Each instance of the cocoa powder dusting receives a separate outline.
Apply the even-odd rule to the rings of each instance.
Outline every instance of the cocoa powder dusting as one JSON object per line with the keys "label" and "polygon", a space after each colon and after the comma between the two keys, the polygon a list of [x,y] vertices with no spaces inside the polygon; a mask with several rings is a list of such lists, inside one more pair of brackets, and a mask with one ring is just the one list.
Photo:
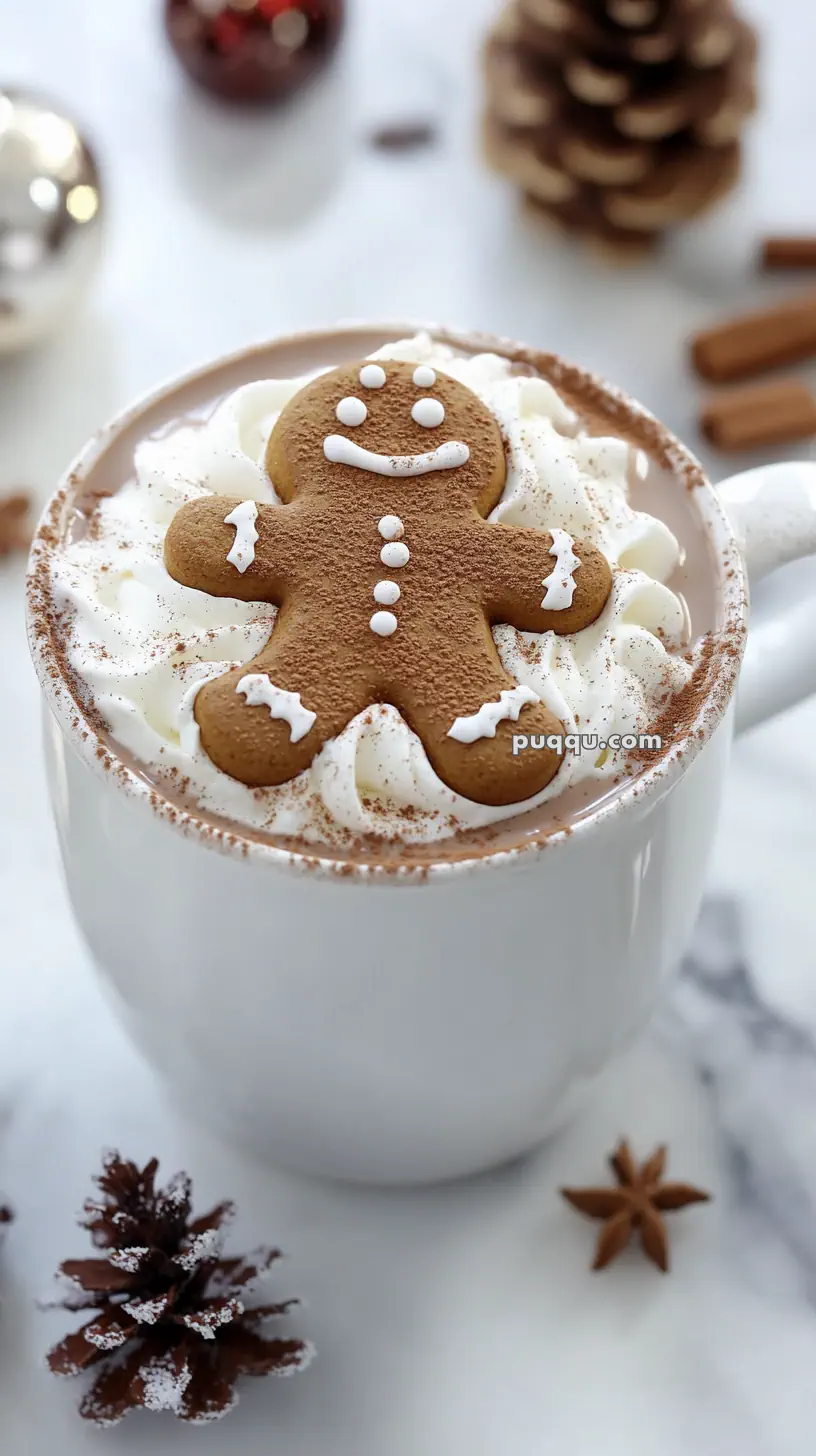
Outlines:
{"label": "cocoa powder dusting", "polygon": [[[360,836],[342,847],[316,846],[304,855],[304,841],[253,831],[234,832],[234,826],[203,814],[189,799],[189,779],[173,785],[175,804],[160,789],[149,794],[155,812],[200,840],[247,855],[254,846],[267,845],[291,853],[293,866],[348,876],[363,870],[376,874],[427,878],[434,862],[470,860],[526,845],[544,848],[555,836],[573,834],[569,804],[542,822],[519,825],[509,821],[465,833],[454,819],[440,821],[453,830],[456,838],[434,844],[410,845],[400,842],[398,830],[391,845],[376,836]],[[30,617],[33,637],[41,641],[45,652],[40,673],[64,681],[84,720],[75,718],[75,730],[94,740],[95,756],[131,791],[136,779],[149,786],[149,772],[128,760],[110,740],[108,730],[84,685],[71,670],[66,653],[72,623],[54,605],[50,581],[52,555],[74,529],[98,531],[97,503],[102,493],[82,478],[71,478],[55,498],[38,534],[29,586]],[[513,373],[548,378],[592,433],[613,433],[639,447],[691,491],[706,483],[701,469],[659,423],[625,397],[553,355],[517,348],[492,338],[463,340],[438,332],[437,337],[470,354],[485,348],[510,358]],[[732,601],[733,616],[726,626],[702,639],[687,659],[692,667],[691,679],[681,691],[666,699],[647,731],[661,736],[664,745],[658,753],[641,750],[630,754],[626,773],[616,774],[612,784],[638,794],[649,789],[648,773],[674,750],[682,756],[685,740],[695,749],[728,702],[743,646],[744,630],[739,610]],[[727,555],[721,564],[724,580],[734,582],[735,561]],[[524,643],[523,657],[535,661],[536,644]],[[576,820],[592,814],[597,805],[591,804],[576,814]],[[255,378],[264,374],[265,356],[257,361]],[[414,811],[405,811],[401,823],[411,823]],[[175,652],[187,651],[180,640]],[[83,492],[79,509],[75,492]],[[645,777],[632,785],[632,775]]]}
{"label": "cocoa powder dusting", "polygon": [[716,682],[723,650],[727,650],[727,641],[710,632],[701,640],[693,654],[686,654],[686,659],[696,664],[690,678],[683,688],[669,696],[645,731],[662,739],[662,746],[658,751],[641,747],[630,752],[627,761],[634,772],[646,765],[653,766],[663,759],[686,738],[691,735],[704,703]]}

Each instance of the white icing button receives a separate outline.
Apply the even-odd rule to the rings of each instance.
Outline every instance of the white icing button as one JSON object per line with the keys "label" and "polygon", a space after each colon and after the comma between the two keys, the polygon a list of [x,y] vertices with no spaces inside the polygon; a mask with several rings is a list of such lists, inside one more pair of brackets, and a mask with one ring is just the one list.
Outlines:
{"label": "white icing button", "polygon": [[381,366],[374,364],[364,365],[360,372],[359,379],[363,387],[370,389],[380,389],[386,384],[386,375],[385,371]]}
{"label": "white icing button", "polygon": [[386,540],[394,540],[400,538],[404,533],[404,527],[403,523],[399,517],[395,515],[386,515],[378,522],[378,530],[380,535]]}
{"label": "white icing button", "polygon": [[416,423],[426,428],[435,428],[442,424],[445,418],[445,409],[440,400],[432,398],[424,398],[417,401],[412,408],[412,417]]}
{"label": "white icing button", "polygon": [[355,427],[360,425],[366,420],[368,412],[365,403],[358,398],[352,396],[342,399],[338,404],[336,410],[336,417],[344,425],[348,427]]}
{"label": "white icing button", "polygon": [[393,606],[399,601],[401,594],[400,587],[394,582],[387,580],[381,580],[375,585],[373,593],[374,599],[378,604],[385,606]]}
{"label": "white icing button", "polygon": [[383,638],[391,635],[397,630],[398,622],[396,616],[391,612],[385,611],[381,611],[374,614],[370,620],[370,626],[372,631]]}
{"label": "white icing button", "polygon": [[406,565],[410,557],[409,548],[400,542],[391,542],[383,547],[380,554],[380,558],[383,564],[390,568],[398,568]]}
{"label": "white icing button", "polygon": [[413,375],[413,381],[416,386],[420,388],[431,388],[436,382],[437,376],[435,371],[429,365],[419,365],[416,369]]}

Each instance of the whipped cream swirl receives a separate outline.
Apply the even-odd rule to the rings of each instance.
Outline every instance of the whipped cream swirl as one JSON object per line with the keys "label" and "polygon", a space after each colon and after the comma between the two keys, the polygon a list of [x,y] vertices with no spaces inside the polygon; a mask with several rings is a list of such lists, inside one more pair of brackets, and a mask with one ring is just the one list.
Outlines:
{"label": "whipped cream swirl", "polygon": [[[475,804],[450,791],[435,774],[420,741],[393,707],[382,703],[358,715],[295,781],[279,788],[250,789],[218,771],[202,749],[192,706],[201,684],[251,660],[267,642],[277,613],[270,605],[208,596],[173,582],[163,564],[163,541],[170,522],[182,504],[210,492],[275,503],[276,497],[263,465],[269,435],[283,407],[305,381],[252,382],[222,401],[206,421],[187,423],[137,447],[134,476],[112,497],[100,502],[88,535],[65,545],[55,564],[53,584],[57,604],[71,611],[70,663],[87,686],[114,739],[144,764],[160,784],[239,826],[341,846],[364,834],[406,842],[430,842],[519,813],[589,779],[599,790],[623,769],[622,752],[570,754],[547,789],[528,804],[496,808]],[[681,558],[679,543],[664,523],[629,506],[629,485],[647,466],[646,458],[621,439],[590,436],[552,386],[538,378],[513,375],[507,361],[490,354],[462,358],[424,334],[380,350],[373,358],[409,360],[455,376],[477,393],[494,412],[509,444],[509,475],[503,497],[490,519],[551,531],[556,527],[596,545],[617,569],[610,601],[596,623],[575,636],[524,633],[502,624],[493,633],[503,663],[518,685],[532,690],[563,722],[567,732],[608,736],[644,732],[666,695],[683,687],[692,669],[680,653],[688,644],[688,618],[681,600],[665,585]]]}

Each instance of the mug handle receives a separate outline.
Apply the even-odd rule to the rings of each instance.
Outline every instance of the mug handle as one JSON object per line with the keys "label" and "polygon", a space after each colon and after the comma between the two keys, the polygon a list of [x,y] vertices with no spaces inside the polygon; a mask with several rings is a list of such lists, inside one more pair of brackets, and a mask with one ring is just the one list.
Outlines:
{"label": "mug handle", "polygon": [[[751,587],[772,571],[789,563],[816,554],[816,462],[806,461],[768,465],[743,472],[726,480],[716,488],[738,539]],[[750,629],[748,644],[741,672],[736,709],[736,733],[746,731],[816,692],[816,596],[811,588],[804,587],[799,599]]]}

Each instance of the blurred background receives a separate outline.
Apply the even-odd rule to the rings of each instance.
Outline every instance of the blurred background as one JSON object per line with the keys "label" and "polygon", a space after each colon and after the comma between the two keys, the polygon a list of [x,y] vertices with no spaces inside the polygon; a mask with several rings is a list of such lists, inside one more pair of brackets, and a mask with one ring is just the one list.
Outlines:
{"label": "blurred background", "polygon": [[[760,30],[759,110],[747,129],[741,186],[704,219],[671,235],[653,260],[619,267],[539,230],[522,215],[516,187],[488,170],[481,147],[482,43],[502,8],[497,0],[347,0],[345,34],[330,64],[282,104],[248,110],[219,101],[190,83],[165,35],[162,0],[37,0],[36,7],[0,0],[0,86],[28,88],[53,98],[84,130],[100,162],[106,215],[103,260],[85,303],[45,349],[0,363],[0,480],[24,480],[45,491],[98,422],[167,375],[223,351],[284,330],[358,317],[433,319],[492,330],[555,348],[599,370],[642,399],[694,445],[699,394],[687,371],[683,342],[692,331],[729,311],[790,288],[789,280],[758,280],[753,257],[762,233],[815,227],[812,153],[815,105],[806,64],[816,36],[816,15],[807,0],[748,0],[737,6]],[[419,128],[403,145],[374,146],[379,131]],[[716,472],[731,467],[708,457]]]}
{"label": "blurred background", "polygon": [[[705,387],[688,365],[688,337],[725,316],[790,296],[809,281],[758,270],[759,241],[772,233],[816,234],[816,9],[811,0],[742,0],[736,7],[759,34],[757,108],[751,117],[745,69],[733,78],[744,157],[739,182],[704,215],[670,231],[650,255],[614,259],[573,232],[553,233],[521,206],[519,182],[490,168],[484,153],[484,42],[502,10],[498,0],[348,0],[339,40],[339,5],[266,3],[261,72],[234,84],[290,92],[249,108],[212,93],[236,81],[227,61],[257,0],[173,0],[169,21],[159,0],[0,0],[0,496],[30,492],[37,510],[88,435],[142,392],[202,360],[285,331],[353,319],[427,320],[490,330],[562,352],[635,394],[702,455],[715,480],[764,459],[814,455],[813,439],[728,457],[710,448],[698,429]],[[816,1426],[804,1394],[816,1354],[813,1295],[816,1247],[816,945],[812,884],[816,868],[816,704],[811,702],[737,744],[710,879],[709,924],[656,1043],[642,1051],[607,1105],[570,1134],[596,1168],[613,1120],[695,1147],[736,1223],[727,1253],[696,1288],[706,1301],[708,1331],[686,1302],[662,1305],[665,1333],[692,1351],[696,1416],[685,1403],[691,1374],[652,1369],[655,1398],[645,1411],[627,1381],[645,1329],[611,1303],[627,1333],[616,1376],[602,1381],[596,1438],[610,1451],[744,1455],[805,1456]],[[26,1310],[65,1245],[65,1219],[83,1196],[99,1143],[127,1130],[147,1157],[162,1138],[169,1157],[200,1159],[207,1197],[241,1189],[256,1222],[269,1208],[235,1153],[214,1153],[176,1132],[103,1008],[64,898],[40,761],[38,693],[23,637],[23,554],[0,559],[0,1184],[19,1207],[6,1332],[0,1345],[0,1446],[13,1456],[87,1449],[60,1436],[70,1400],[40,1397],[34,1363],[45,1343]],[[54,166],[60,168],[60,118],[87,139],[68,188],[32,174],[34,208],[60,222],[41,258],[3,216],[3,129],[44,97]],[[367,1427],[358,1409],[338,1447],[326,1435],[335,1419],[331,1383],[317,1399],[323,1438],[286,1416],[291,1452],[395,1456],[387,1414],[388,1370]],[[494,1456],[508,1451],[496,1414],[420,1418],[404,1450]],[[432,1205],[404,1202],[399,1229],[419,1271],[433,1241]],[[764,585],[755,608],[816,588],[816,564],[807,561]],[[360,1259],[359,1205],[335,1195],[338,1246]],[[491,109],[524,118],[527,103],[516,74],[491,83]],[[535,1373],[523,1364],[522,1395],[531,1412],[519,1453],[538,1452]],[[374,1290],[391,1290],[385,1243],[368,1286],[368,1314],[395,1321]],[[561,1336],[575,1363],[554,1384],[575,1387],[581,1349],[568,1343],[571,1297],[563,1291]],[[555,1450],[589,1451],[573,1423],[574,1402],[563,1410]],[[513,1368],[490,1340],[481,1353],[507,1396]],[[451,1239],[465,1214],[459,1194],[436,1208]],[[538,0],[555,38],[572,0]],[[297,1229],[304,1205],[275,1185],[284,1220]],[[40,310],[41,340],[23,349],[16,331]],[[505,172],[518,173],[520,138],[510,125]],[[258,1451],[244,1424],[232,1444],[207,1450]],[[441,1410],[438,1373],[426,1372],[434,1410]],[[765,1378],[778,1394],[759,1402],[753,1391]],[[453,1383],[470,1401],[466,1362]],[[803,364],[797,375],[816,388],[816,368]],[[717,1412],[698,1424],[699,1399]],[[487,1262],[497,1254],[493,1224]]]}

